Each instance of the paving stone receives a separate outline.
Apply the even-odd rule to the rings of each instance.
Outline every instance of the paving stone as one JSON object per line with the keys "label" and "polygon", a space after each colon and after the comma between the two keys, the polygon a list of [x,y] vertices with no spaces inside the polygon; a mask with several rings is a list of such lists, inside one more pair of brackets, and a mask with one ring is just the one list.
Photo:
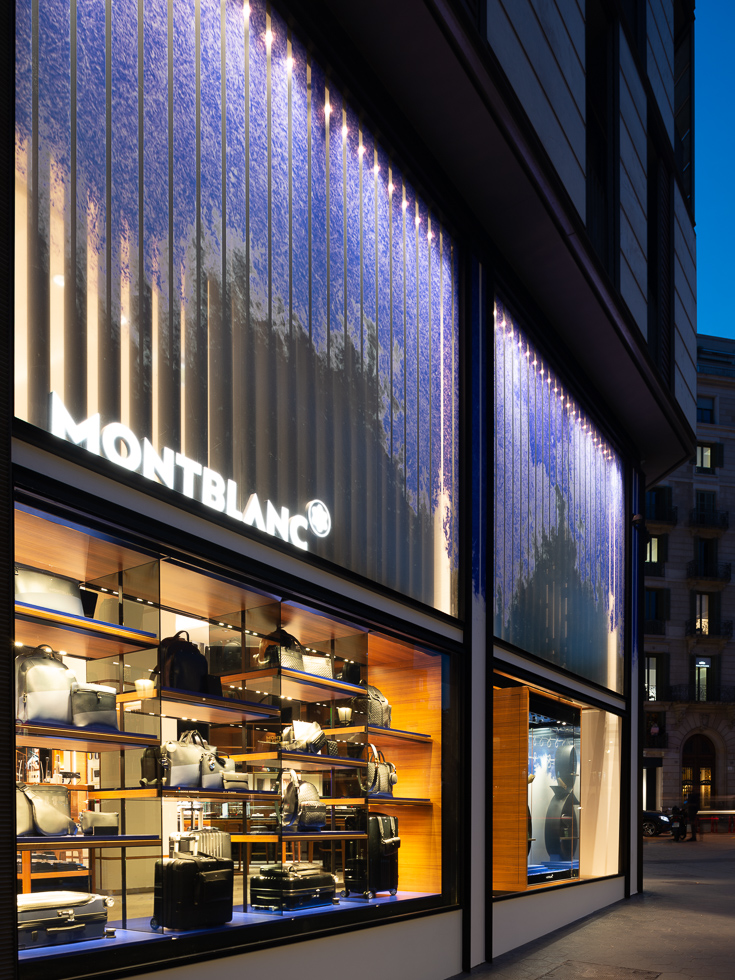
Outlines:
{"label": "paving stone", "polygon": [[541,976],[538,980],[658,980],[660,973],[646,970],[635,969],[607,964],[592,963],[573,960],[567,960],[552,971]]}

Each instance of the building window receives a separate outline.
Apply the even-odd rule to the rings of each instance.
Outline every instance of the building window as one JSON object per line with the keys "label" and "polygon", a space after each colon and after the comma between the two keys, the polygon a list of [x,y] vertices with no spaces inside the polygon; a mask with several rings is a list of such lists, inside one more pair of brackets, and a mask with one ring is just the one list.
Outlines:
{"label": "building window", "polygon": [[672,487],[658,487],[646,492],[646,520],[655,523],[660,523],[677,524],[677,510],[672,505]]}
{"label": "building window", "polygon": [[724,446],[720,443],[701,443],[697,445],[695,460],[696,472],[700,474],[713,474],[718,467],[722,467],[724,463]]}
{"label": "building window", "polygon": [[645,617],[644,632],[653,635],[665,635],[665,623],[670,617],[670,589],[646,588],[645,593]]}
{"label": "building window", "polygon": [[650,535],[646,547],[644,574],[648,575],[659,576],[663,576],[665,563],[668,559],[668,535]]}
{"label": "building window", "polygon": [[709,690],[709,675],[711,667],[711,658],[705,657],[696,657],[694,665],[694,700],[699,701],[707,701]]}
{"label": "building window", "polygon": [[645,675],[644,680],[645,692],[645,696],[648,701],[656,701],[657,697],[659,680],[658,675],[658,658],[655,656],[645,656]]}
{"label": "building window", "polygon": [[710,626],[710,595],[706,593],[695,593],[695,630],[697,634],[708,635]]}
{"label": "building window", "polygon": [[715,422],[714,403],[714,397],[704,396],[697,397],[697,422],[711,424]]}

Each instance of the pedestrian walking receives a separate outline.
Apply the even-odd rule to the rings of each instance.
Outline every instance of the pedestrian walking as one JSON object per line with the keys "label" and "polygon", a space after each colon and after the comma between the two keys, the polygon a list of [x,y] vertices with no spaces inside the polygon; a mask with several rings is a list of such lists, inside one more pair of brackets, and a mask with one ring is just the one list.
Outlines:
{"label": "pedestrian walking", "polygon": [[[700,799],[698,791],[691,791],[688,796],[685,808],[686,814],[686,818],[691,827],[689,841],[697,841],[697,816],[700,806]],[[685,835],[681,841],[687,840]]]}
{"label": "pedestrian walking", "polygon": [[672,834],[674,842],[681,842],[686,836],[687,819],[684,807],[675,806],[672,808],[671,819]]}

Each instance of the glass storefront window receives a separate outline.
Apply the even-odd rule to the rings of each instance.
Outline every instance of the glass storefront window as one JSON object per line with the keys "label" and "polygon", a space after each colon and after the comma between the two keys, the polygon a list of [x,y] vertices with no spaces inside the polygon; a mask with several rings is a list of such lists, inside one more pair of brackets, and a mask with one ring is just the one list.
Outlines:
{"label": "glass storefront window", "polygon": [[564,880],[597,878],[619,872],[621,718],[612,713],[515,682],[505,675],[496,675],[493,696],[493,895],[531,890]]}
{"label": "glass storefront window", "polygon": [[497,299],[495,313],[495,547],[494,635],[559,667],[620,693],[623,688],[624,533],[624,489],[622,461],[611,444],[534,346],[508,310]]}

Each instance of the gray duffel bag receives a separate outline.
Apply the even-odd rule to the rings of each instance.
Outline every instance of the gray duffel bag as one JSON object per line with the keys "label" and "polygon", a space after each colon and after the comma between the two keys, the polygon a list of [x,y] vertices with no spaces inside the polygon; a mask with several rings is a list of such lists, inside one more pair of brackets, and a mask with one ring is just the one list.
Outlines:
{"label": "gray duffel bag", "polygon": [[[70,802],[70,793],[68,788],[57,784],[26,784],[20,783],[15,785],[31,804],[33,827],[30,832],[43,836],[64,836],[76,833],[76,826],[71,817]],[[17,797],[16,812],[22,811]]]}
{"label": "gray duffel bag", "polygon": [[73,682],[71,693],[72,717],[74,726],[82,728],[90,726],[102,725],[117,730],[119,729],[116,704],[116,692],[114,688],[106,686],[91,684],[80,684]]}
{"label": "gray duffel bag", "polygon": [[76,681],[74,673],[62,662],[54,656],[50,647],[42,645],[19,655],[15,658],[17,703],[17,719],[22,722],[40,722],[52,724],[70,724],[72,719],[71,712],[71,690]]}
{"label": "gray duffel bag", "polygon": [[119,812],[94,811],[90,810],[81,810],[79,814],[81,827],[83,834],[87,836],[100,835],[117,835],[119,832]]}

